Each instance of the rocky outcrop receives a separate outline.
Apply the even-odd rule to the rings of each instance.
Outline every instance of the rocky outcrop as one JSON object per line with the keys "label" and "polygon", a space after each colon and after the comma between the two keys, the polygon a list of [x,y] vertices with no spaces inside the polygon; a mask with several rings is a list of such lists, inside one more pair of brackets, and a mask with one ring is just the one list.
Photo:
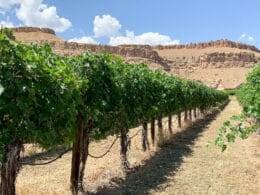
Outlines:
{"label": "rocky outcrop", "polygon": [[260,50],[254,46],[253,45],[249,45],[241,43],[238,43],[227,40],[216,40],[218,41],[213,41],[205,43],[192,43],[184,45],[176,45],[162,46],[158,46],[152,47],[159,50],[168,49],[203,49],[211,47],[216,47],[214,48],[223,47],[227,47],[241,49],[248,50],[256,52],[260,52]]}
{"label": "rocky outcrop", "polygon": [[248,45],[243,43],[239,43],[231,41],[224,39],[220,40],[213,41],[200,43],[191,43],[183,45],[179,44],[180,45],[168,45],[164,46],[160,45],[156,46],[144,45],[120,45],[120,47],[124,47],[141,48],[158,50],[171,49],[203,49],[212,47],[215,48],[225,47],[241,49],[248,50],[256,52],[260,52],[260,50],[254,46],[252,45]]}
{"label": "rocky outcrop", "polygon": [[12,28],[12,31],[15,32],[39,32],[46,33],[50,34],[55,35],[55,31],[51,29],[47,28],[43,28],[29,27],[15,27],[17,28]]}
{"label": "rocky outcrop", "polygon": [[[160,64],[164,69],[164,70],[168,71],[170,68],[164,59],[158,55],[159,54],[150,47],[134,47],[120,46],[114,47],[116,46],[99,45],[87,44],[83,44],[68,42],[63,42],[65,43],[60,43],[58,47],[57,46],[55,47],[54,45],[55,50],[58,49],[57,52],[62,51],[68,52],[70,53],[65,53],[62,55],[74,55],[82,52],[86,50],[89,50],[95,53],[108,53],[122,56],[123,58],[132,57],[139,58],[143,58],[152,62]],[[71,51],[77,51],[76,53]]]}
{"label": "rocky outcrop", "polygon": [[220,53],[214,52],[216,53],[210,53],[199,57],[196,61],[197,64],[201,64],[203,68],[226,68],[243,67],[247,67],[249,68],[253,66],[253,64],[254,64],[260,61],[260,59],[256,57],[254,53],[245,52],[235,53]]}
{"label": "rocky outcrop", "polygon": [[[59,41],[38,41],[39,44],[43,44],[47,42],[50,45],[54,52],[60,55],[67,56],[74,56],[79,54],[83,52],[84,51],[89,50],[95,53],[106,53],[118,55],[122,56],[124,58],[134,57],[135,58],[143,58],[146,62],[148,61],[159,64],[165,71],[169,71],[170,67],[164,59],[158,55],[157,51],[153,51],[151,47],[146,48],[140,47],[112,46],[103,45],[87,44],[82,44],[73,42]],[[24,43],[29,44],[33,41],[29,40],[25,41],[24,42]]]}
{"label": "rocky outcrop", "polygon": [[[219,68],[235,68],[239,67],[246,68],[250,68],[255,64],[260,62],[260,51],[255,46],[234,42],[227,40],[219,40],[206,43],[193,43],[185,45],[154,46],[146,45],[128,45],[110,46],[106,45],[84,44],[63,41],[62,39],[56,38],[55,33],[53,30],[46,28],[19,27],[11,29],[16,33],[33,32],[40,32],[33,36],[21,39],[25,43],[37,42],[40,44],[49,43],[55,53],[66,56],[74,56],[79,54],[86,50],[89,50],[95,53],[108,53],[122,56],[124,60],[137,62],[137,60],[147,62],[158,64],[161,67],[166,71],[182,69],[188,69],[191,71],[196,69]],[[218,52],[218,48],[222,48],[224,47],[241,49],[241,52],[230,49],[231,52]],[[168,50],[167,56],[163,57],[159,55],[161,50]],[[182,49],[183,54],[175,55],[176,49]],[[199,55],[192,55],[192,52],[201,50]],[[217,48],[214,50],[202,50],[208,48]],[[186,50],[189,54],[185,54]]]}
{"label": "rocky outcrop", "polygon": [[177,57],[167,61],[168,64],[176,69],[183,69],[190,68],[194,69],[221,68],[249,68],[253,67],[254,64],[259,63],[260,63],[260,58],[258,57],[253,53],[248,52],[232,53],[226,53],[215,52],[211,53],[208,53],[197,57],[193,56],[187,57]]}
{"label": "rocky outcrop", "polygon": [[46,36],[46,40],[44,34],[48,34],[55,35],[55,32],[51,29],[45,28],[23,27],[19,27],[11,29],[16,34],[27,33],[31,33],[38,32],[42,34],[40,38],[38,33],[37,37],[24,37],[21,41],[26,44],[31,44],[32,42],[36,42],[39,44],[43,44],[48,43],[56,54],[67,56],[74,56],[79,54],[86,50],[89,50],[95,53],[106,53],[118,55],[122,56],[124,60],[129,59],[133,60],[133,58],[138,59],[143,59],[142,61],[155,63],[160,65],[165,71],[169,71],[170,67],[162,57],[160,57],[157,51],[153,50],[151,46],[140,46],[124,45],[115,47],[115,46],[100,45],[90,44],[82,44],[73,42],[69,42],[58,39],[52,39],[55,37]]}

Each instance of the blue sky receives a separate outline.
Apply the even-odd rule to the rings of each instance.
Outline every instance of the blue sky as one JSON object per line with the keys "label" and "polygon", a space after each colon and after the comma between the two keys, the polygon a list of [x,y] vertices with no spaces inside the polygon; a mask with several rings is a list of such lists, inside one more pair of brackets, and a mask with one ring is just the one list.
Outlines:
{"label": "blue sky", "polygon": [[234,41],[255,45],[260,49],[260,0],[254,0],[174,0],[80,0],[0,0],[0,23],[4,26],[32,26],[53,28],[56,32],[56,34],[66,40],[89,43],[95,43],[115,45],[122,44],[152,44],[150,45],[184,44],[192,42],[202,42],[220,39],[228,39]]}

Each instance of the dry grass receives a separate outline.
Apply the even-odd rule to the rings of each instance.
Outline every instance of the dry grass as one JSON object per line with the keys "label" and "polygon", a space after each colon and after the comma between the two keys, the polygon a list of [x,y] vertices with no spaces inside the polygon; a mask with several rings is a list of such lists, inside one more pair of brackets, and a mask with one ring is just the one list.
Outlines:
{"label": "dry grass", "polygon": [[[57,161],[47,166],[24,166],[20,172],[17,181],[17,190],[18,194],[24,194],[28,195],[39,194],[70,194],[69,188],[70,166],[71,154],[70,152]],[[85,182],[85,187],[90,191],[95,191],[103,186],[107,186],[112,179],[120,177],[122,178],[126,177],[126,173],[121,169],[120,152],[120,145],[118,140],[109,154],[101,159],[94,159],[89,157],[87,164],[86,177],[84,178]],[[147,153],[142,151],[141,142],[141,132],[137,136],[132,139],[131,144],[131,149],[128,155],[128,159],[132,168],[142,166],[145,160],[151,158],[158,149],[158,140],[157,139],[154,147],[149,136],[150,149]],[[106,140],[90,143],[90,153],[94,155],[102,154],[109,146],[116,137],[110,136]],[[169,134],[167,127],[167,119],[163,119],[164,133],[164,142],[168,142]],[[25,156],[31,153],[36,150],[34,146],[28,145],[26,148]],[[129,130],[129,135],[130,137],[136,134],[140,129],[140,127]],[[177,132],[175,123],[177,119],[173,116],[173,127],[175,132]],[[46,158],[46,160],[55,157],[55,152]],[[36,152],[42,152],[38,148]],[[59,150],[56,155],[61,152]]]}
{"label": "dry grass", "polygon": [[253,194],[255,195],[260,194],[260,163],[259,146],[260,136],[256,134],[247,140],[242,140],[238,139],[235,143],[231,145],[226,152],[221,153],[219,148],[214,147],[214,146],[209,149],[205,147],[207,140],[213,140],[216,135],[216,129],[230,116],[238,113],[241,109],[236,101],[233,100],[223,112],[217,117],[204,127],[205,128],[202,134],[196,140],[191,148],[190,154],[182,157],[182,164],[179,166],[177,171],[169,173],[166,181],[148,192],[151,194],[246,194]]}
{"label": "dry grass", "polygon": [[260,57],[260,53],[248,50],[235,48],[227,47],[207,47],[209,48],[197,49],[185,49],[187,48],[179,49],[170,49],[156,50],[159,54],[161,56],[169,59],[178,57],[180,58],[184,56],[185,57],[192,57],[190,56],[198,57],[205,54],[217,52],[224,53],[233,53],[248,52],[253,53],[258,57]]}
{"label": "dry grass", "polygon": [[[245,82],[246,80],[246,74],[252,69],[248,68],[222,68],[210,69],[209,68],[205,69],[195,70],[191,72],[188,72],[184,69],[179,69],[178,72],[178,76],[188,79],[193,80],[199,80],[203,82],[204,83],[209,85],[213,83],[218,83],[221,79],[221,82],[225,88],[234,88],[238,86],[240,84]],[[174,75],[174,69],[173,71],[172,69],[173,73]]]}

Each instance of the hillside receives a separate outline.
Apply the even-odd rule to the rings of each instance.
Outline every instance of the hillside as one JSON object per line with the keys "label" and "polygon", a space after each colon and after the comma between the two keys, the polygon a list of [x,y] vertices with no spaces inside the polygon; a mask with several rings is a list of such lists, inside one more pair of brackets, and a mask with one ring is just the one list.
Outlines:
{"label": "hillside", "polygon": [[17,39],[27,44],[33,42],[37,42],[41,44],[48,42],[55,53],[66,56],[72,56],[80,53],[87,49],[97,53],[105,52],[122,56],[125,61],[132,62],[139,62],[141,61],[149,64],[149,69],[154,69],[161,68],[171,74],[194,80],[199,80],[212,87],[216,87],[220,84],[225,88],[235,88],[245,81],[245,75],[253,66],[255,64],[260,62],[260,51],[254,46],[234,42],[226,40],[219,40],[206,43],[199,43],[183,45],[161,46],[135,45],[128,45],[112,46],[102,45],[84,44],[68,42],[56,36],[54,31],[50,29],[44,28],[20,27],[13,29],[14,34]]}

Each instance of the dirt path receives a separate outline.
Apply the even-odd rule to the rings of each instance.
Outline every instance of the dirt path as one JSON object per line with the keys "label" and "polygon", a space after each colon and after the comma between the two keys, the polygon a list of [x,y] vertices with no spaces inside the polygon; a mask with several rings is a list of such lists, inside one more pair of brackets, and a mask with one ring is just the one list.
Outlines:
{"label": "dirt path", "polygon": [[[236,101],[233,97],[231,101],[222,112],[217,112],[204,119],[200,119],[195,122],[184,130],[180,131],[176,131],[176,118],[174,124],[174,135],[171,141],[166,143],[162,148],[152,147],[149,152],[142,152],[140,134],[132,140],[132,148],[128,156],[132,168],[128,173],[124,173],[120,167],[119,143],[116,144],[108,155],[101,159],[88,158],[86,176],[84,179],[84,186],[91,192],[100,192],[97,194],[193,194],[249,194],[260,195],[260,135],[255,135],[245,141],[237,140],[226,152],[221,153],[220,149],[213,146],[208,150],[205,146],[209,140],[214,140],[218,129],[224,121],[228,119],[232,115],[240,113],[241,109]],[[69,187],[70,165],[71,153],[68,153],[61,159],[47,166],[25,166],[21,171],[17,180],[17,189],[19,195],[49,194],[70,194]],[[107,139],[96,143],[91,143],[89,151],[93,154],[102,154],[115,138],[109,136]],[[131,130],[130,136],[138,132],[138,128]],[[54,153],[49,156],[55,156]]]}
{"label": "dirt path", "polygon": [[125,181],[121,183],[119,188],[110,189],[105,192],[121,194],[187,194],[248,194],[260,195],[260,135],[255,135],[247,140],[238,140],[222,154],[220,149],[213,146],[209,149],[204,146],[208,140],[214,140],[217,130],[223,122],[233,115],[239,113],[241,109],[236,100],[233,97],[232,100],[221,113],[195,123],[191,127],[186,130],[176,134],[172,142],[165,146],[156,154],[150,159],[146,161],[145,165],[135,171],[127,176]]}
{"label": "dirt path", "polygon": [[149,191],[153,194],[253,194],[260,195],[260,144],[257,145],[257,138],[260,143],[260,136],[256,135],[247,140],[242,140],[238,139],[228,150],[221,154],[218,148],[213,147],[209,149],[205,148],[205,143],[209,140],[213,140],[216,134],[216,129],[218,129],[223,122],[231,116],[240,112],[240,108],[236,100],[233,98],[229,105],[212,121],[206,126],[202,134],[196,140],[191,152],[190,155],[183,157],[183,162],[176,173],[169,176],[166,182],[160,186],[162,188]]}

